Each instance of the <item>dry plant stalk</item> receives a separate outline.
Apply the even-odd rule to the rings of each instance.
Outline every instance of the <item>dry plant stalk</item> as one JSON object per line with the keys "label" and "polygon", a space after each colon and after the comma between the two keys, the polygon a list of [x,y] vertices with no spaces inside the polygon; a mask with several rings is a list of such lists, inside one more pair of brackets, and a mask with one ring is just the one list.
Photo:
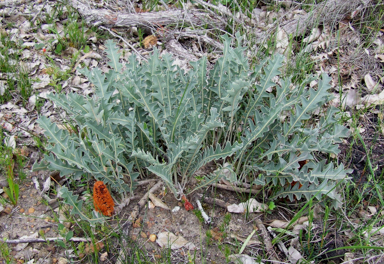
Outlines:
{"label": "dry plant stalk", "polygon": [[95,210],[102,213],[103,215],[108,216],[112,216],[114,213],[114,202],[105,184],[101,181],[97,181],[94,186],[93,200],[94,202]]}

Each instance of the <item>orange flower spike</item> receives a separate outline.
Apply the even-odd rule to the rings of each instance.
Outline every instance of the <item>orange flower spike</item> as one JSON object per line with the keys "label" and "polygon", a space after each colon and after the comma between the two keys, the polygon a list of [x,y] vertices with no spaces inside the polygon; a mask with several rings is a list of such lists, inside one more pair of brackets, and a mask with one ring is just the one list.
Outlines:
{"label": "orange flower spike", "polygon": [[103,215],[108,216],[112,216],[114,213],[114,202],[105,184],[101,181],[97,181],[94,185],[93,194],[93,199],[96,212],[97,211],[102,213]]}

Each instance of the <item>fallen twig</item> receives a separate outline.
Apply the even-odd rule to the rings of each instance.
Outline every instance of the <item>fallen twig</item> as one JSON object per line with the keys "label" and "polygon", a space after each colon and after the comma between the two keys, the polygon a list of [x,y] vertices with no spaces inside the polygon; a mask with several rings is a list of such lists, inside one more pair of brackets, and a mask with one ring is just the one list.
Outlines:
{"label": "fallen twig", "polygon": [[202,5],[216,10],[220,12],[225,15],[229,16],[235,21],[240,24],[244,23],[243,22],[235,16],[228,10],[227,12],[227,10],[223,8],[219,8],[219,7],[214,5],[207,2],[205,2],[201,0],[194,0],[198,3]]}
{"label": "fallen twig", "polygon": [[[289,258],[289,253],[287,248],[285,247],[284,243],[280,240],[276,243],[278,243],[278,247],[283,251],[287,258]],[[273,237],[274,239],[276,236],[275,231],[274,233],[271,226],[267,227],[267,229]]]}
{"label": "fallen twig", "polygon": [[158,181],[158,179],[146,179],[148,180],[144,180],[137,182],[137,185],[136,186],[148,185],[146,184],[156,181]]}
{"label": "fallen twig", "polygon": [[[8,244],[12,244],[27,243],[41,243],[51,241],[65,240],[65,238],[61,237],[57,237],[53,238],[44,238],[46,239],[40,238],[34,238],[24,239],[8,240],[4,241]],[[73,237],[68,241],[79,242],[89,242],[93,241],[91,239],[75,237]]]}
{"label": "fallen twig", "polygon": [[71,73],[75,72],[79,64],[84,60],[89,57],[90,57],[94,56],[93,52],[87,52],[89,53],[85,53],[82,57],[81,56],[78,60],[71,71]]}
{"label": "fallen twig", "polygon": [[229,186],[230,185],[216,184],[212,184],[212,186],[222,189],[244,193],[248,193],[257,194],[260,192],[260,189],[256,190],[257,189],[249,189],[233,186],[235,185]]}
{"label": "fallen twig", "polygon": [[226,209],[229,204],[230,206],[230,204],[225,202],[225,201],[215,198],[211,198],[211,197],[204,196],[201,194],[196,194],[196,196],[197,196],[205,202],[212,205],[218,205],[218,206]]}
{"label": "fallen twig", "polygon": [[141,55],[133,46],[122,37],[119,35],[115,33],[111,30],[110,29],[103,26],[100,26],[100,28],[106,30],[112,35],[120,39],[136,53],[138,54],[141,59],[147,62],[148,60]]}
{"label": "fallen twig", "polygon": [[180,23],[187,24],[192,24],[195,26],[206,26],[215,28],[218,27],[220,28],[224,26],[223,23],[216,18],[209,15],[207,13],[196,10],[179,10],[175,9],[155,12],[131,13],[119,12],[115,12],[105,9],[93,9],[87,4],[85,4],[77,0],[71,0],[70,3],[81,15],[88,24],[95,26],[102,25],[112,27],[123,27],[140,26],[152,28],[156,25],[160,25],[163,26],[171,24],[175,25]]}
{"label": "fallen twig", "polygon": [[211,218],[207,215],[202,207],[202,206],[199,200],[197,199],[196,198],[196,202],[198,206],[199,211],[200,209],[201,214],[204,219],[206,224],[208,224],[212,223],[212,222]]}
{"label": "fallen twig", "polygon": [[217,41],[210,38],[205,34],[207,33],[200,30],[197,30],[193,31],[181,31],[174,34],[177,35],[182,38],[194,38],[198,40],[206,43],[217,48],[218,49],[222,50],[224,49],[224,45]]}
{"label": "fallen twig", "polygon": [[266,247],[267,253],[269,256],[271,260],[277,260],[278,262],[278,258],[276,253],[273,248],[270,237],[267,230],[264,225],[260,219],[256,219],[255,222],[258,228],[261,232],[261,234],[263,238],[265,247]]}

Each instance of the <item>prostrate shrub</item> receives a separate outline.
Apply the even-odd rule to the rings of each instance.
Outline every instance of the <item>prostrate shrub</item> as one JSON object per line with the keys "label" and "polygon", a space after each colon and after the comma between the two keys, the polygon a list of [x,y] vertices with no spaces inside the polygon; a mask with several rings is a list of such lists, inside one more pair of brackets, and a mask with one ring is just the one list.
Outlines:
{"label": "prostrate shrub", "polygon": [[[161,60],[156,49],[147,63],[138,64],[135,56],[131,56],[128,64],[119,63],[118,47],[110,40],[106,42],[110,71],[103,75],[99,69],[83,69],[82,73],[94,84],[95,92],[91,98],[72,93],[66,95],[58,94],[48,97],[67,112],[68,122],[75,130],[72,134],[67,130],[60,129],[47,118],[41,117],[38,122],[49,139],[48,150],[52,153],[45,156],[42,163],[34,166],[35,170],[44,168],[58,171],[76,181],[85,173],[93,176],[96,180],[103,181],[115,191],[123,194],[135,188],[135,181],[141,172],[143,178],[151,172],[160,177],[171,191],[177,196],[187,191],[187,183],[196,171],[210,161],[225,160],[231,164],[234,172],[231,180],[240,184],[250,178],[257,184],[271,183],[279,187],[273,197],[305,198],[328,196],[336,201],[340,200],[335,187],[338,181],[345,179],[346,175],[343,165],[336,167],[322,158],[319,153],[339,153],[338,144],[341,138],[348,135],[347,130],[337,123],[337,110],[331,107],[318,122],[311,122],[311,115],[332,98],[328,91],[330,78],[324,74],[315,90],[306,86],[311,79],[297,86],[292,86],[289,79],[280,79],[278,84],[274,82],[284,59],[281,55],[273,56],[251,71],[242,47],[230,48],[230,38],[224,37],[224,54],[215,64],[213,69],[207,73],[207,58],[191,63],[191,69],[187,72],[174,65],[170,55],[163,55]],[[81,212],[82,203],[63,186],[62,197],[74,207],[75,213]],[[205,177],[197,188],[208,185],[219,180],[224,174],[216,173]],[[287,117],[283,124],[279,119],[284,113]],[[299,166],[301,161],[307,162],[303,167]],[[301,184],[288,184],[294,181]]]}

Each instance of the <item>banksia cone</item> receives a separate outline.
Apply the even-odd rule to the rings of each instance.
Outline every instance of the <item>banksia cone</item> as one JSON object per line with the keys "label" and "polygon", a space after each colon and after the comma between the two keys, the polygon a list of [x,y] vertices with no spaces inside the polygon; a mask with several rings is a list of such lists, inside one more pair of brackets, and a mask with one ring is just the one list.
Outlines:
{"label": "banksia cone", "polygon": [[114,202],[105,184],[101,181],[97,181],[94,185],[93,194],[93,199],[96,212],[97,211],[102,213],[103,215],[108,216],[112,216],[114,212]]}
{"label": "banksia cone", "polygon": [[187,211],[192,210],[194,209],[193,205],[189,202],[185,196],[183,195],[181,199],[184,201],[184,206]]}

